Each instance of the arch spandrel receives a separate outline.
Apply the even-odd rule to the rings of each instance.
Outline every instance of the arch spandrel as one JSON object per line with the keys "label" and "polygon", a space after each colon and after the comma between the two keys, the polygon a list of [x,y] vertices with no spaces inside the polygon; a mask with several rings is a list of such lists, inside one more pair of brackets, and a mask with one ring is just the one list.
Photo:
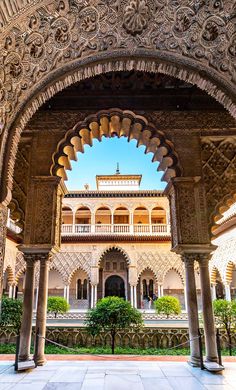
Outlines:
{"label": "arch spandrel", "polygon": [[[169,1],[132,0],[125,2],[90,1],[78,2],[42,0],[38,9],[33,1],[32,12],[19,9],[19,17],[9,24],[7,19],[2,31],[2,38],[0,48],[3,55],[1,59],[0,81],[2,88],[1,98],[2,138],[2,156],[6,149],[5,161],[9,165],[5,172],[10,189],[15,154],[22,130],[28,121],[40,106],[58,92],[79,80],[110,71],[138,69],[142,71],[166,73],[196,85],[206,91],[232,113],[236,117],[235,98],[235,25],[233,21],[233,2],[229,0],[223,3],[219,2],[199,3],[184,1],[179,5]],[[8,129],[11,129],[11,136],[8,141]],[[163,30],[163,20],[166,27]]]}

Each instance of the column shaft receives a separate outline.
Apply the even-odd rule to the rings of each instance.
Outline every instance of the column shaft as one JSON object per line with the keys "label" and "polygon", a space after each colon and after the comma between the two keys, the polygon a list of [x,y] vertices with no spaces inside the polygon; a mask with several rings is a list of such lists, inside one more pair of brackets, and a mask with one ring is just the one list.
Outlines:
{"label": "column shaft", "polygon": [[189,330],[190,346],[190,361],[191,365],[196,366],[200,366],[200,355],[198,335],[199,324],[198,315],[197,297],[194,270],[194,259],[192,255],[181,255],[184,261],[185,267],[186,291],[186,298],[188,317]]}
{"label": "column shaft", "polygon": [[38,342],[38,349],[34,357],[38,365],[43,365],[46,361],[44,353],[45,344],[46,326],[47,307],[48,289],[48,282],[49,266],[49,262],[48,255],[43,254],[40,260],[40,269],[39,286],[38,301],[36,319],[36,331],[39,335]]}
{"label": "column shaft", "polygon": [[95,286],[91,285],[91,308],[95,307],[94,306],[94,287]]}
{"label": "column shaft", "polygon": [[94,307],[96,307],[97,301],[97,285],[95,285],[94,288]]}
{"label": "column shaft", "polygon": [[130,289],[130,298],[131,306],[133,307],[134,306],[133,299],[133,287],[131,284]]}
{"label": "column shaft", "polygon": [[11,298],[13,297],[13,289],[12,285],[9,285],[9,288],[8,297]]}
{"label": "column shaft", "polygon": [[67,303],[69,303],[70,299],[70,287],[71,286],[67,285],[67,293],[66,291],[67,296],[66,294]]}
{"label": "column shaft", "polygon": [[23,312],[22,321],[20,333],[20,343],[19,360],[24,361],[29,359],[30,351],[31,336],[32,328],[32,316],[33,312],[34,292],[35,266],[35,261],[28,256],[25,255],[26,262],[25,285],[24,291]]}
{"label": "column shaft", "polygon": [[64,299],[68,300],[67,299],[67,286],[64,286]]}
{"label": "column shaft", "polygon": [[137,308],[137,287],[135,284],[134,289],[134,307]]}
{"label": "column shaft", "polygon": [[231,301],[231,296],[230,285],[229,283],[225,283],[224,285],[225,291],[225,298],[227,301]]}
{"label": "column shaft", "polygon": [[16,285],[14,285],[13,288],[12,298],[15,299],[16,299]]}
{"label": "column shaft", "polygon": [[209,254],[203,254],[199,255],[200,277],[201,286],[202,308],[203,315],[205,336],[206,356],[206,360],[211,362],[218,362],[217,352],[216,339],[214,319],[212,303],[211,292],[210,280],[208,263],[209,261]]}
{"label": "column shaft", "polygon": [[212,296],[212,300],[215,300],[217,298],[216,295],[216,284],[212,284],[211,290]]}

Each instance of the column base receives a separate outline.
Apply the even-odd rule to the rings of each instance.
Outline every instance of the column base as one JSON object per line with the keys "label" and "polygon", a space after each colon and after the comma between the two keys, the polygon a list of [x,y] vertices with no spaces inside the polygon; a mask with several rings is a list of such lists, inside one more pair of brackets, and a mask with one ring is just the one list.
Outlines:
{"label": "column base", "polygon": [[18,361],[22,362],[31,360],[29,355],[19,355],[18,360]]}
{"label": "column base", "polygon": [[45,355],[40,355],[42,356],[34,357],[35,364],[38,366],[42,366],[47,363],[47,361],[45,357]]}
{"label": "column base", "polygon": [[195,367],[201,367],[200,356],[199,358],[197,357],[190,357],[190,360],[187,362],[190,366]]}
{"label": "column base", "polygon": [[207,362],[211,362],[218,363],[218,357],[209,357],[207,355],[204,361]]}

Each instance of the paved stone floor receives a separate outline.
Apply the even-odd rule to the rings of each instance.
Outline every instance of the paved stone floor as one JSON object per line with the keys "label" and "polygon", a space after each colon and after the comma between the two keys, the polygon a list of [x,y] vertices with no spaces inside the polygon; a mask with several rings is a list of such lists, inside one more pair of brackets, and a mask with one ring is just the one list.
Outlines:
{"label": "paved stone floor", "polygon": [[182,362],[121,361],[114,361],[50,361],[44,366],[28,372],[15,373],[12,362],[6,361],[0,361],[0,390],[6,390],[10,389],[19,390],[105,390],[199,390],[203,389],[216,390],[229,390],[236,389],[236,363],[225,363],[225,371],[221,374],[214,374],[191,367],[186,363]]}

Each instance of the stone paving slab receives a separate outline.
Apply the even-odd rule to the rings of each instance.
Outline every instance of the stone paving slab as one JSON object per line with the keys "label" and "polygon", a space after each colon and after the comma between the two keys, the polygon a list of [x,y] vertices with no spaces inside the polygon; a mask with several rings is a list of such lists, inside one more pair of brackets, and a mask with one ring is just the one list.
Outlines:
{"label": "stone paving slab", "polygon": [[[70,354],[66,355],[60,354],[46,354],[47,361],[63,361],[61,362],[70,361],[76,361],[80,362],[85,361],[109,361],[113,360],[118,361],[131,361],[152,362],[157,361],[162,362],[166,361],[171,362],[186,362],[189,360],[189,356],[177,355],[98,355],[86,354],[76,355]],[[15,361],[15,354],[0,354],[0,361]],[[228,362],[236,362],[236,356],[222,356],[223,363]]]}
{"label": "stone paving slab", "polygon": [[12,362],[8,361],[4,361],[0,362],[0,390],[236,390],[236,363],[225,363],[225,371],[221,373],[212,373],[191,367],[185,362],[168,362],[164,361],[160,362],[134,361],[119,361],[112,360],[108,361],[50,361],[42,367],[19,373],[15,373]]}

